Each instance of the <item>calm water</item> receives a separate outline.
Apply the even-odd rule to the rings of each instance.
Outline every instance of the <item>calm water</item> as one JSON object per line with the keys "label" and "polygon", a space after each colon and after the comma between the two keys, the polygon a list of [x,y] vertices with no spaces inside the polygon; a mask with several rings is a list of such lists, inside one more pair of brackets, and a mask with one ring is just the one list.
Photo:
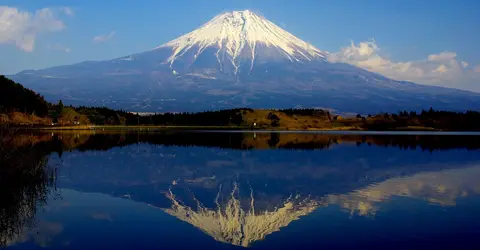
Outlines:
{"label": "calm water", "polygon": [[260,249],[480,249],[480,135],[380,135],[366,134],[214,133],[93,134],[84,132],[4,135],[0,143],[0,178],[2,185],[0,193],[0,245],[12,249],[56,249],[60,248],[83,249],[238,249],[246,247]]}

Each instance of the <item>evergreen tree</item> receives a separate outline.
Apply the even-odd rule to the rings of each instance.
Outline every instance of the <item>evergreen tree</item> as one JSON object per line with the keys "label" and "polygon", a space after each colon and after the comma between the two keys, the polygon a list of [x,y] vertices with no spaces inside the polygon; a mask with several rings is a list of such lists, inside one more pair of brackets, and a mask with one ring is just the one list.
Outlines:
{"label": "evergreen tree", "polygon": [[43,97],[36,93],[31,90],[25,88],[20,84],[13,81],[5,77],[0,75],[0,112],[10,112],[15,111],[20,112],[24,112],[28,114],[35,112],[35,114],[42,117],[48,115],[48,102],[45,101]]}
{"label": "evergreen tree", "polygon": [[57,106],[57,114],[60,115],[61,115],[64,109],[64,105],[62,101],[63,100],[60,100]]}

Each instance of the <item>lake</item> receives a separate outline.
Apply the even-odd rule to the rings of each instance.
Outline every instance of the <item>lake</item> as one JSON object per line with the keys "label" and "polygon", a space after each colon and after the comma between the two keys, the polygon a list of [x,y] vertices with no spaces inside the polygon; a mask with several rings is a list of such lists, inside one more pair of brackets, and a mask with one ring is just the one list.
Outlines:
{"label": "lake", "polygon": [[314,133],[168,132],[134,133],[76,131],[68,132],[3,133],[0,137],[0,178],[2,185],[0,193],[0,246],[10,249],[96,249],[100,248],[127,249],[296,249],[480,249],[480,136],[473,134],[436,134]]}

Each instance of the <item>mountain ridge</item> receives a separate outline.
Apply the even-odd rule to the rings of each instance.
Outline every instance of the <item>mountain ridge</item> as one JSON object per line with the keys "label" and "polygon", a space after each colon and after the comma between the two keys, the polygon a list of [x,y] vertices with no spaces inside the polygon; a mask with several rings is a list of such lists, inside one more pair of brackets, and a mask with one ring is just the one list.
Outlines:
{"label": "mountain ridge", "polygon": [[[318,59],[326,60],[328,54],[303,41],[264,18],[248,10],[243,11],[235,11],[222,13],[203,25],[197,29],[178,38],[168,42],[154,49],[170,48],[174,52],[167,58],[167,62],[172,69],[176,59],[182,56],[190,50],[198,50],[194,53],[192,64],[205,49],[212,48],[216,48],[215,57],[220,65],[225,64],[224,60],[229,60],[235,69],[234,74],[238,72],[239,64],[238,60],[244,57],[251,60],[250,65],[250,72],[253,68],[255,59],[258,55],[256,51],[256,46],[267,47],[262,49],[275,49],[283,57],[290,61],[310,61]],[[270,59],[276,59],[271,55],[266,55]]]}
{"label": "mountain ridge", "polygon": [[32,71],[23,71],[10,77],[45,96],[50,101],[64,100],[66,104],[102,106],[135,111],[162,112],[193,112],[246,107],[253,108],[300,108],[326,107],[345,112],[365,113],[394,112],[405,109],[418,111],[430,108],[455,111],[478,110],[480,106],[480,94],[475,92],[396,81],[349,64],[329,62],[327,53],[303,41],[264,18],[248,10],[222,13],[195,30],[170,41],[151,50],[103,61],[87,62]]}

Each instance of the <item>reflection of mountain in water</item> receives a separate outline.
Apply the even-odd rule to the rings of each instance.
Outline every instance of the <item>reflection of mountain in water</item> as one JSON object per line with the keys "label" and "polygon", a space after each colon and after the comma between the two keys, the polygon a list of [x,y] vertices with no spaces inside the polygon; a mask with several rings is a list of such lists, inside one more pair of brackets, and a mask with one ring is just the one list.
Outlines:
{"label": "reflection of mountain in water", "polygon": [[[187,133],[124,134],[94,134],[90,133],[80,134],[63,133],[22,137],[18,137],[16,149],[25,148],[24,152],[31,154],[37,163],[53,152],[58,152],[62,165],[57,182],[58,187],[123,197],[127,194],[132,200],[161,208],[167,213],[194,226],[219,241],[241,246],[248,246],[289,225],[292,221],[297,220],[323,207],[334,205],[357,215],[373,215],[382,208],[382,204],[397,196],[421,199],[436,204],[453,206],[458,198],[480,193],[480,183],[476,180],[480,178],[480,156],[475,151],[463,150],[480,148],[480,140],[474,137],[408,136],[386,136],[297,134]],[[44,197],[46,183],[36,189],[41,195],[31,197]],[[15,161],[22,162],[30,157],[17,157]],[[19,203],[11,202],[10,212]],[[59,160],[50,155],[49,163]],[[297,149],[322,149],[315,152]],[[438,149],[446,150],[441,152],[424,152]],[[271,148],[278,148],[290,150],[268,150]]]}
{"label": "reflection of mountain in water", "polygon": [[246,210],[242,207],[238,192],[237,186],[235,185],[230,198],[224,205],[220,204],[218,198],[215,200],[216,208],[211,209],[204,207],[199,201],[196,209],[193,209],[181,203],[171,191],[166,195],[172,201],[172,207],[163,209],[167,213],[198,228],[218,241],[246,247],[256,241],[263,240],[267,235],[279,230],[300,217],[308,214],[315,210],[317,203],[307,198],[302,198],[299,196],[291,197],[278,206],[272,211],[255,211],[255,201],[252,193],[249,199],[249,205]]}
{"label": "reflection of mountain in water", "polygon": [[170,189],[166,194],[171,202],[171,207],[162,209],[167,213],[198,228],[218,241],[246,247],[257,241],[263,240],[266,236],[288,226],[291,222],[311,213],[317,209],[331,205],[337,205],[353,214],[355,213],[361,216],[372,216],[381,208],[382,202],[388,202],[393,196],[400,196],[424,200],[433,204],[448,206],[454,206],[457,199],[471,195],[480,195],[480,184],[477,180],[480,176],[480,167],[474,166],[461,169],[456,169],[437,172],[426,172],[407,177],[394,178],[378,183],[344,194],[331,194],[320,197],[315,197],[300,195],[291,196],[277,204],[270,210],[264,210],[256,208],[256,202],[253,189],[249,196],[241,196],[236,183],[224,203],[218,201],[222,194],[220,189],[215,199],[215,207],[209,208],[202,205],[202,201],[193,196],[196,206],[191,207],[182,202]]}

